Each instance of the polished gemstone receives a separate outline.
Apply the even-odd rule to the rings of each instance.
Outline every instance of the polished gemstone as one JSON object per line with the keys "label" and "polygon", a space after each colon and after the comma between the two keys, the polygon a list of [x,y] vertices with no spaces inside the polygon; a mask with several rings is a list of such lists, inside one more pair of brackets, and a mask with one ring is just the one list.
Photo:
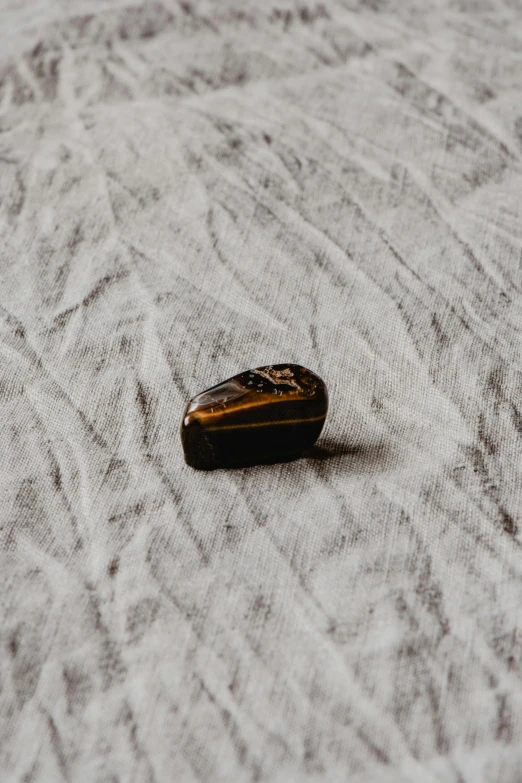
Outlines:
{"label": "polished gemstone", "polygon": [[306,368],[292,364],[279,364],[245,371],[195,396],[187,405],[181,427],[181,435],[186,463],[194,468],[206,470],[225,467],[236,467],[289,460],[297,457],[313,445],[321,432],[327,414],[328,400],[326,386],[318,376]]}

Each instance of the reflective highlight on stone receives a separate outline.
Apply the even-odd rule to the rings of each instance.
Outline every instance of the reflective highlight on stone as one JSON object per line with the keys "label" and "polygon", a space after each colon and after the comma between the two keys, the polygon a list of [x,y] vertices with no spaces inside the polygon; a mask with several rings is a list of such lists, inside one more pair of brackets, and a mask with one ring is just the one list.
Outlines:
{"label": "reflective highlight on stone", "polygon": [[182,443],[187,464],[195,468],[205,470],[227,467],[239,467],[285,461],[298,457],[315,443],[323,427],[327,412],[328,402],[326,386],[318,376],[306,368],[291,364],[280,364],[245,371],[195,396],[187,405],[181,427]]}

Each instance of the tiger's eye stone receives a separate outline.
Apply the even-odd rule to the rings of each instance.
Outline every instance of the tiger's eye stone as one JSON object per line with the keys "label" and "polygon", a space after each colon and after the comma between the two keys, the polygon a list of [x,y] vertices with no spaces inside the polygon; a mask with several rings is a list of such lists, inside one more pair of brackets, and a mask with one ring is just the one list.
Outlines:
{"label": "tiger's eye stone", "polygon": [[181,427],[181,436],[186,463],[194,468],[205,470],[286,461],[297,457],[314,444],[322,429],[327,414],[328,400],[326,386],[318,376],[306,368],[292,364],[280,364],[245,371],[195,396],[187,405]]}

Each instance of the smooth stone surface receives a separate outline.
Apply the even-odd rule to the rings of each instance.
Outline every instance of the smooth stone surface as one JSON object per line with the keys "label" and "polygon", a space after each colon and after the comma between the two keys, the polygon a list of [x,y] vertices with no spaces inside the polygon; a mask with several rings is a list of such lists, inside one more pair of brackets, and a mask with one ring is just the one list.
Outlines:
{"label": "smooth stone surface", "polygon": [[186,464],[198,469],[209,470],[225,467],[236,467],[290,460],[297,457],[314,444],[322,429],[327,414],[328,398],[325,383],[315,374],[302,366],[291,364],[279,364],[245,371],[195,396],[187,405],[180,429]]}

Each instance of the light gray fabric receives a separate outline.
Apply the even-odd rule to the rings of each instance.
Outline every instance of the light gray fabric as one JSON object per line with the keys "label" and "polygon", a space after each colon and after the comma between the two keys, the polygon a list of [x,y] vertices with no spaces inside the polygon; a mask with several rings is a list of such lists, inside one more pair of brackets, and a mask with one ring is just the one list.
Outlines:
{"label": "light gray fabric", "polygon": [[[116,0],[2,0],[0,6],[0,779],[4,783],[262,783],[520,783],[522,779],[522,8],[518,0],[332,0],[328,2],[167,0],[134,5]],[[314,455],[290,464],[201,474],[185,466],[178,431],[184,404],[196,393],[248,367],[287,361],[304,364],[327,381],[332,407]]]}

